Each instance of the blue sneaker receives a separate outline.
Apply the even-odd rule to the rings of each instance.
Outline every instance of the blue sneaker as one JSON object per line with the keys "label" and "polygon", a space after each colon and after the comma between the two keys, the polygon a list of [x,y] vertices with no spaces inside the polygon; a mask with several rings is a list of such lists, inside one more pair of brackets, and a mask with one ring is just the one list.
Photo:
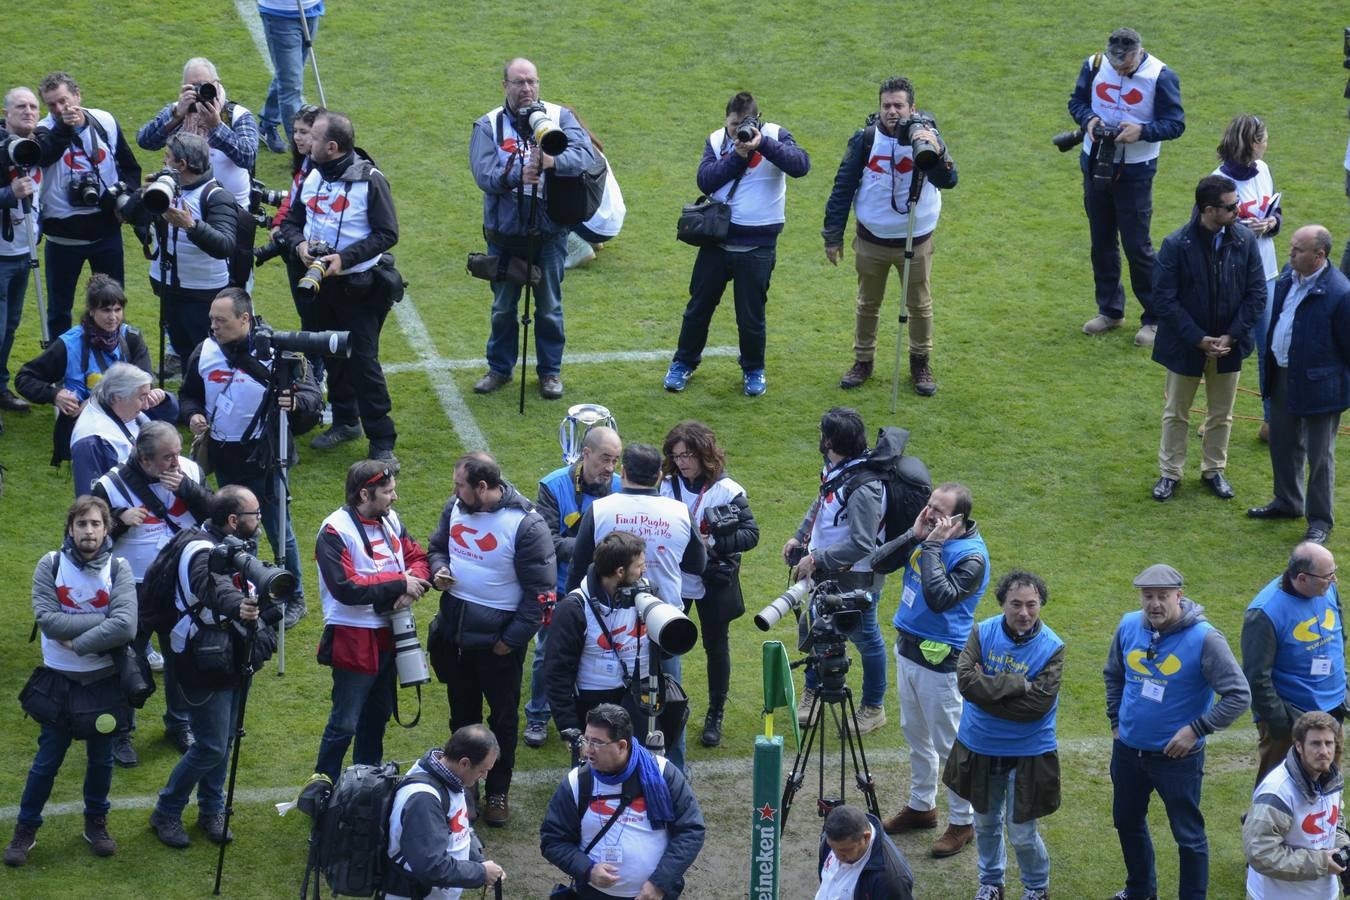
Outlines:
{"label": "blue sneaker", "polygon": [[753,370],[745,371],[743,377],[745,395],[753,397],[763,395],[766,390],[766,383],[764,369]]}
{"label": "blue sneaker", "polygon": [[672,361],[664,380],[664,386],[667,391],[674,392],[683,392],[694,370],[688,366],[678,361]]}

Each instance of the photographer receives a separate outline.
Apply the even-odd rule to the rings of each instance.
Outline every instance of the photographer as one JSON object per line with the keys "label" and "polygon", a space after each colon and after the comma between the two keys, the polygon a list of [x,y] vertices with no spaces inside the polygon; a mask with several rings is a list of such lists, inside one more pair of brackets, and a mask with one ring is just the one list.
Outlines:
{"label": "photographer", "polygon": [[[783,559],[792,569],[792,582],[811,577],[817,582],[835,579],[844,590],[867,589],[873,600],[862,613],[861,625],[848,636],[859,650],[863,668],[861,703],[857,711],[858,733],[866,734],[885,726],[886,654],[877,619],[877,599],[881,596],[885,575],[874,572],[868,557],[877,548],[884,525],[885,498],[883,483],[876,479],[861,480],[846,491],[825,485],[845,486],[841,478],[864,464],[868,451],[865,425],[858,411],[845,407],[833,407],[820,419],[820,451],[824,457],[819,494],[795,534],[784,546]],[[802,728],[811,724],[808,716],[818,693],[819,677],[813,666],[805,674],[805,686],[796,711]]]}
{"label": "photographer", "polygon": [[[988,550],[973,518],[970,489],[956,482],[937,485],[909,531],[877,549],[870,560],[876,571],[887,573],[903,568],[902,594],[893,620],[902,731],[910,748],[911,796],[902,811],[884,821],[887,834],[936,827],[938,779],[952,749],[963,711],[958,672],[959,656],[970,635],[978,603],[987,588],[990,576]],[[948,790],[949,826],[931,847],[933,857],[953,856],[974,839],[973,813],[970,801]]]}
{"label": "photographer", "polygon": [[[112,511],[114,551],[130,565],[142,614],[145,610],[144,578],[148,568],[163,547],[181,530],[194,528],[209,517],[211,494],[199,465],[181,455],[182,443],[176,427],[164,422],[149,422],[137,434],[134,453],[125,463],[99,477],[90,493],[108,503]],[[166,710],[163,718],[166,739],[184,754],[193,741],[186,710],[181,707],[173,664],[173,653],[163,655]],[[130,735],[135,726],[134,712],[127,728],[118,732],[114,750],[115,759],[123,766],[137,765],[138,759]],[[142,615],[135,642],[137,654],[145,658],[151,635]],[[168,648],[168,632],[158,634],[160,646]]]}
{"label": "photographer", "polygon": [[[198,345],[208,335],[210,303],[221,290],[229,285],[229,261],[237,242],[237,208],[229,191],[220,186],[213,177],[207,142],[193,133],[176,133],[168,138],[164,156],[165,169],[137,194],[129,197],[121,214],[134,225],[153,227],[154,243],[148,269],[151,286],[161,302],[161,318],[173,347],[181,354]],[[152,212],[148,198],[153,193],[163,212]]]}
{"label": "photographer", "polygon": [[249,206],[250,174],[255,165],[259,137],[257,124],[252,113],[240,104],[228,99],[215,67],[208,59],[199,57],[188,60],[184,67],[180,94],[139,130],[135,140],[142,149],[152,151],[164,148],[173,134],[192,134],[202,137],[209,146],[209,164],[216,182],[230,194],[241,209]]}
{"label": "photographer", "polygon": [[739,577],[742,553],[758,545],[760,534],[743,487],[725,474],[725,453],[712,430],[700,422],[688,421],[676,425],[667,435],[662,448],[663,456],[661,494],[682,501],[689,509],[697,538],[707,549],[707,564],[701,575],[682,573],[681,595],[686,613],[692,605],[698,609],[701,637],[707,660],[709,700],[700,742],[706,747],[715,747],[721,744],[723,714],[730,687],[731,663],[729,644],[729,624],[744,614],[744,604]]}
{"label": "photographer", "polygon": [[[23,396],[34,403],[52,404],[56,409],[51,465],[56,466],[70,457],[72,429],[84,409],[93,388],[116,362],[129,363],[149,375],[153,372],[150,356],[141,331],[125,323],[124,316],[127,300],[122,284],[107,275],[96,273],[87,282],[85,295],[86,309],[80,321],[54,339],[42,353],[22,366],[15,379],[16,387]],[[158,389],[150,391],[155,402],[145,411],[148,418],[169,422],[177,422],[179,409],[177,399],[171,394]]]}
{"label": "photographer", "polygon": [[[680,501],[660,495],[661,455],[655,447],[638,443],[624,448],[622,459],[621,492],[595,501],[579,523],[567,580],[568,590],[578,587],[591,562],[597,543],[613,531],[628,531],[642,538],[646,546],[646,560],[655,595],[663,601],[683,610],[682,583],[684,574],[702,574],[707,566],[706,547],[697,537],[689,509]],[[682,722],[680,728],[666,735],[667,756],[680,768],[684,768],[685,735]],[[661,669],[678,682],[683,677],[680,655],[663,657]]]}
{"label": "photographer", "polygon": [[348,747],[355,737],[353,763],[379,765],[383,760],[384,731],[394,706],[395,672],[390,613],[409,608],[431,588],[426,553],[410,536],[392,505],[397,501],[396,464],[366,459],[352,464],[346,476],[345,505],[328,516],[320,527],[315,549],[325,626],[318,650],[319,663],[332,667],[332,705],[314,768],[337,784]]}
{"label": "photographer", "polygon": [[48,305],[47,316],[50,335],[59,335],[69,329],[75,291],[84,263],[89,263],[92,272],[107,274],[124,284],[123,246],[119,222],[107,189],[120,181],[133,188],[141,182],[142,171],[113,115],[100,109],[84,108],[80,87],[68,73],[58,71],[43,78],[38,89],[49,114],[38,124],[36,136],[47,130],[57,139],[56,153],[49,155],[44,148],[40,189],[40,223],[45,240],[44,263]]}
{"label": "photographer", "polygon": [[317,449],[328,449],[366,434],[371,459],[392,460],[396,437],[388,390],[378,358],[379,336],[389,310],[402,296],[402,280],[385,255],[398,241],[398,225],[388,181],[370,160],[354,152],[355,131],[347,116],[324,110],[314,120],[310,150],[313,167],[292,202],[278,235],[291,246],[301,262],[314,271],[316,260],[310,249],[329,251],[319,256],[322,298],[317,307],[321,330],[351,331],[351,357],[328,359],[328,398],[333,410],[333,425],[310,443]]}
{"label": "photographer", "polygon": [[[12,839],[3,854],[6,866],[23,866],[36,842],[36,832],[43,822],[42,812],[71,741],[85,740],[88,760],[84,780],[84,837],[96,856],[113,856],[118,846],[107,830],[108,798],[113,774],[112,727],[102,728],[104,718],[125,721],[128,709],[110,652],[130,642],[136,631],[136,596],[131,572],[124,560],[115,560],[108,534],[112,518],[105,502],[87,495],[76,499],[66,515],[66,537],[60,550],[44,555],[33,572],[32,605],[40,632],[43,666],[35,670],[20,698],[26,712],[40,724],[38,750],[28,774]],[[84,710],[93,709],[100,720],[97,724],[89,714],[72,715],[75,696]]]}
{"label": "photographer", "polygon": [[70,440],[71,468],[77,496],[88,493],[101,475],[130,458],[140,427],[149,421],[144,411],[162,401],[164,392],[152,387],[149,375],[133,365],[118,362],[112,365],[94,386],[73,427]]}
{"label": "photographer", "polygon": [[543,857],[571,878],[577,897],[592,900],[623,896],[640,900],[676,900],[685,889],[685,875],[703,847],[706,832],[703,816],[690,786],[677,766],[666,759],[652,754],[633,739],[633,722],[621,706],[602,704],[587,712],[581,746],[586,763],[569,771],[551,798],[540,829],[540,847]]}
{"label": "photographer", "polygon": [[629,708],[630,686],[637,691],[640,673],[648,671],[651,660],[660,658],[651,641],[643,641],[645,631],[629,595],[626,603],[624,589],[638,584],[645,572],[645,544],[638,536],[618,530],[607,535],[596,548],[594,560],[580,584],[557,603],[550,626],[543,676],[548,689],[549,706],[560,735],[580,734],[588,711],[601,703],[615,703]]}
{"label": "photographer", "polygon": [[[581,458],[577,463],[554,470],[540,480],[535,507],[548,525],[553,541],[557,563],[557,597],[565,596],[568,570],[581,517],[596,499],[621,490],[621,480],[615,470],[623,449],[618,432],[606,426],[594,426],[587,431],[582,442]],[[544,663],[549,625],[543,622],[535,637],[530,694],[525,706],[526,724],[523,740],[528,747],[541,747],[547,741],[549,712],[548,689],[544,677]]]}
{"label": "photographer", "polygon": [[[264,615],[250,583],[231,571],[219,572],[212,568],[213,549],[231,537],[248,542],[256,535],[261,514],[257,498],[245,487],[230,484],[217,492],[211,506],[211,518],[197,538],[182,547],[176,570],[180,573],[175,602],[180,618],[170,634],[180,692],[196,740],[173,769],[148,822],[161,842],[178,850],[191,845],[181,815],[195,787],[199,811],[197,823],[210,841],[217,844],[233,839],[226,831],[223,792],[237,716],[244,666],[260,666],[275,648],[274,626],[281,612],[269,604]],[[249,631],[256,631],[252,660],[243,659]]]}
{"label": "photographer", "polygon": [[[535,65],[527,59],[513,58],[503,68],[504,104],[481,116],[473,125],[469,162],[477,185],[484,194],[483,227],[489,256],[525,258],[540,270],[541,279],[532,292],[534,303],[536,366],[541,397],[556,400],[564,394],[560,375],[565,341],[561,287],[567,253],[568,228],[551,221],[544,207],[545,175],[550,169],[562,176],[578,176],[595,161],[595,152],[588,135],[570,110],[539,100],[540,81]],[[486,350],[488,370],[474,385],[475,393],[487,394],[510,382],[520,349],[517,309],[523,285],[503,281],[492,281],[491,331]],[[554,157],[535,144],[528,122],[520,120],[541,105],[547,116],[567,137],[566,149]]]}
{"label": "photographer", "polygon": [[816,900],[913,900],[913,875],[905,857],[885,833],[877,819],[858,807],[844,804],[833,808],[825,818],[820,839],[818,858],[818,874],[820,885],[815,895]]}
{"label": "photographer", "polygon": [[[26,169],[11,165],[8,153],[0,153],[0,410],[22,413],[29,412],[29,404],[10,390],[8,360],[20,322],[29,278],[32,246],[29,228],[35,224],[38,213],[38,186],[41,175],[39,168]],[[32,139],[39,119],[39,108],[36,95],[27,87],[14,87],[5,94],[3,120],[0,124],[0,146],[14,137]],[[51,144],[55,140],[48,132],[43,138]]]}
{"label": "photographer", "polygon": [[934,244],[932,239],[941,211],[941,190],[955,188],[958,172],[931,116],[916,110],[913,83],[896,75],[879,86],[879,111],[850,138],[826,205],[822,234],[827,261],[836,266],[843,255],[843,241],[850,205],[856,210],[857,226],[853,245],[858,283],[853,366],[840,379],[842,389],[858,388],[873,374],[877,333],[887,280],[892,266],[902,273],[911,236],[913,253],[907,295],[903,300],[909,313],[910,378],[917,394],[930,397],[938,390],[929,363],[932,346],[932,302],[929,279]]}
{"label": "photographer", "polygon": [[519,726],[521,685],[525,652],[538,628],[543,610],[554,602],[557,578],[555,552],[547,524],[526,498],[504,478],[497,462],[484,451],[461,456],[454,469],[454,495],[444,508],[429,542],[428,559],[436,589],[442,591],[439,613],[428,636],[428,647],[438,678],[447,685],[452,730],[483,721],[483,700],[489,705],[488,723],[502,751],[499,763],[487,777],[483,817],[489,826],[503,827],[510,818],[509,797]]}
{"label": "photographer", "polygon": [[[186,363],[179,393],[182,416],[195,436],[204,441],[209,467],[215,472],[218,485],[239,484],[248,487],[262,502],[263,526],[275,553],[284,541],[286,567],[296,578],[295,592],[286,605],[286,629],[292,627],[306,611],[299,556],[290,516],[286,516],[286,534],[276,534],[280,505],[288,500],[279,493],[275,471],[279,415],[287,415],[292,433],[300,435],[317,425],[321,403],[320,391],[302,363],[296,368],[297,380],[275,392],[271,392],[275,356],[260,360],[254,341],[256,321],[250,296],[241,288],[225,288],[210,304],[211,335],[198,345]],[[293,440],[289,445],[288,465],[296,464],[298,456]]]}
{"label": "photographer", "polygon": [[786,179],[804,177],[810,169],[809,157],[784,127],[772,122],[761,123],[758,104],[749,92],[738,92],[726,102],[724,126],[713,132],[705,143],[697,175],[699,189],[711,199],[729,204],[731,221],[724,242],[700,247],[694,264],[690,292],[675,353],[664,382],[666,390],[680,392],[700,363],[711,319],[729,281],[733,283],[744,394],[757,397],[765,392],[764,369],[767,291],[776,261],[776,242],[785,220]]}
{"label": "photographer", "polygon": [[[1130,28],[1119,28],[1110,35],[1104,52],[1086,58],[1068,102],[1068,110],[1083,132],[1080,164],[1083,174],[1084,205],[1089,223],[1096,303],[1100,312],[1081,327],[1084,334],[1100,334],[1119,327],[1124,321],[1125,307],[1119,247],[1123,247],[1129,266],[1131,287],[1143,309],[1135,345],[1151,348],[1156,334],[1158,317],[1153,305],[1154,253],[1149,232],[1153,204],[1151,191],[1162,141],[1178,139],[1186,128],[1177,75],[1163,63],[1143,50],[1138,32]],[[1102,171],[1109,177],[1093,178],[1101,154],[1111,154]]]}
{"label": "photographer", "polygon": [[1332,898],[1339,896],[1347,867],[1345,850],[1350,839],[1339,819],[1342,814],[1343,777],[1336,761],[1341,740],[1341,725],[1327,713],[1314,711],[1302,714],[1292,727],[1293,745],[1282,762],[1261,780],[1254,793],[1252,804],[1243,820],[1243,845],[1247,863],[1246,894],[1254,900],[1274,900],[1287,897]]}

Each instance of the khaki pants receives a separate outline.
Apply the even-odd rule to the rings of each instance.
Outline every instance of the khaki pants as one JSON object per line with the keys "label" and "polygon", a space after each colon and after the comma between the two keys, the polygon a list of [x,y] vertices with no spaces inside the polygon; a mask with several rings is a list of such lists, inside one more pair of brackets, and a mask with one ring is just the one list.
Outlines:
{"label": "khaki pants", "polygon": [[[1207,412],[1203,440],[1202,478],[1224,471],[1240,372],[1222,373],[1217,372],[1217,360],[1210,358],[1206,362],[1204,381],[1206,389]],[[1189,411],[1202,378],[1176,374],[1168,369],[1165,384],[1166,398],[1162,418],[1162,430],[1159,453],[1159,468],[1161,476],[1177,480],[1182,479],[1189,437]]]}
{"label": "khaki pants", "polygon": [[[904,247],[887,247],[854,237],[853,246],[858,283],[856,310],[854,355],[856,360],[866,362],[874,361],[881,308],[888,276],[892,266],[903,277]],[[906,300],[909,316],[909,352],[927,356],[932,350],[932,300],[929,288],[929,278],[934,241],[931,233],[923,243],[915,245]]]}

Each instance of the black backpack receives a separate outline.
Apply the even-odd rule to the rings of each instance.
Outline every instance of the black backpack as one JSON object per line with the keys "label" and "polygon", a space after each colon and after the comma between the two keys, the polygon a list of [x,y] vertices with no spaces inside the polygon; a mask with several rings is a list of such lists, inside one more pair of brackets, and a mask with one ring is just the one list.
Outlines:
{"label": "black backpack", "polygon": [[396,761],[377,766],[355,764],[345,769],[315,818],[312,836],[311,860],[305,876],[306,885],[313,870],[321,871],[333,895],[370,897],[383,890],[388,858],[388,825],[395,795],[402,786],[411,783],[427,784],[436,788],[444,808],[449,809],[448,789],[431,775],[403,776]]}
{"label": "black backpack", "polygon": [[875,480],[883,481],[885,501],[882,541],[888,541],[899,537],[911,528],[921,509],[926,505],[932,490],[931,478],[927,467],[919,458],[903,455],[910,433],[905,429],[889,425],[880,429],[875,445],[866,455],[862,464],[847,469],[821,485],[821,496],[834,492],[840,497],[840,510],[836,518],[843,515],[853,491],[865,484]]}
{"label": "black backpack", "polygon": [[144,574],[139,606],[139,623],[142,628],[158,632],[170,629],[176,625],[181,614],[176,605],[176,600],[179,588],[179,566],[182,553],[187,544],[194,540],[211,540],[201,529],[182,529],[161,549]]}
{"label": "black backpack", "polygon": [[545,204],[547,215],[556,223],[562,225],[574,225],[584,223],[595,215],[601,204],[607,179],[608,166],[604,157],[597,152],[593,163],[576,176],[563,176],[550,169],[545,172],[546,183]]}

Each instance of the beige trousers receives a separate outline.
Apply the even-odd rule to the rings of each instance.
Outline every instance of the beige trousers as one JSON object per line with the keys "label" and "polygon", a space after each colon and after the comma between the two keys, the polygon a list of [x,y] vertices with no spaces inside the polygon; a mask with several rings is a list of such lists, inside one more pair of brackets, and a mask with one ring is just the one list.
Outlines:
{"label": "beige trousers", "polygon": [[[1217,360],[1210,358],[1207,362],[1203,379],[1206,389],[1207,412],[1204,427],[1201,475],[1207,477],[1224,471],[1240,372],[1222,373],[1217,372]],[[1163,477],[1181,480],[1186,460],[1189,435],[1190,408],[1202,378],[1180,375],[1168,370],[1165,385],[1166,397],[1162,417],[1162,428],[1159,452],[1159,470]]]}
{"label": "beige trousers", "polygon": [[[856,310],[854,355],[856,360],[866,362],[874,361],[881,308],[888,276],[892,266],[902,277],[904,262],[904,247],[887,247],[854,237],[853,246],[858,283]],[[932,300],[929,288],[929,279],[934,241],[931,233],[927,240],[915,246],[906,301],[909,314],[909,352],[928,356],[932,348]]]}

